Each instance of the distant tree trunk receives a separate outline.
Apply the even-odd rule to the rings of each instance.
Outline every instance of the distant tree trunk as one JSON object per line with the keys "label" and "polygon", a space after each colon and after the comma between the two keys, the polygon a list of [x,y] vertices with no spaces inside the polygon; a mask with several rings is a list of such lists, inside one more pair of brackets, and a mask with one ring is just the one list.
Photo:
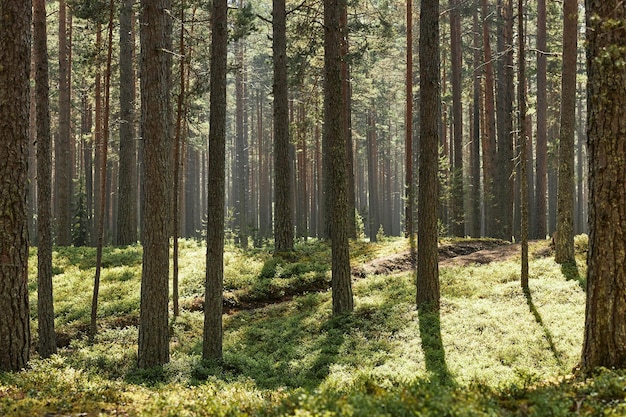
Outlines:
{"label": "distant tree trunk", "polygon": [[202,359],[222,360],[222,329],[223,286],[224,268],[223,256],[224,244],[225,165],[226,95],[227,55],[228,33],[227,20],[228,0],[213,0],[211,26],[213,37],[211,44],[210,77],[210,115],[207,205],[207,246],[204,325]]}
{"label": "distant tree trunk", "polygon": [[309,233],[308,230],[309,207],[307,181],[308,159],[307,151],[305,113],[304,102],[301,101],[298,105],[297,114],[298,137],[297,141],[297,174],[298,178],[297,183],[297,233],[298,237],[306,239]]}
{"label": "distant tree trunk", "polygon": [[113,33],[114,1],[111,0],[109,4],[109,15],[108,30],[107,53],[104,92],[105,90],[104,106],[104,118],[103,122],[104,130],[101,138],[101,142],[98,144],[100,160],[99,162],[100,171],[97,173],[100,180],[100,196],[99,200],[100,204],[97,233],[96,263],[92,298],[89,336],[92,341],[95,336],[97,331],[97,308],[98,304],[100,280],[102,267],[103,250],[105,231],[105,216],[107,212],[105,208],[107,189],[106,191],[107,178],[112,177],[107,174],[107,161],[108,147],[109,127],[110,105],[110,88],[112,65],[112,47]]}
{"label": "distant tree trunk", "polygon": [[546,56],[547,52],[546,17],[546,0],[537,0],[537,86],[536,155],[536,164],[535,209],[537,217],[537,229],[533,233],[533,237],[543,239],[545,238],[548,232],[546,228],[547,216],[547,80],[547,61]]}
{"label": "distant tree trunk", "polygon": [[30,324],[28,290],[28,244],[27,180],[29,125],[29,90],[31,55],[31,2],[20,0],[6,0],[2,2],[0,18],[0,89],[2,96],[0,107],[0,179],[2,186],[2,198],[0,198],[0,312],[0,371],[18,371],[25,367],[29,359],[30,337]]}
{"label": "distant tree trunk", "polygon": [[47,45],[45,0],[33,0],[33,33],[35,69],[35,102],[30,105],[36,106],[37,140],[37,204],[38,234],[39,238],[38,247],[38,262],[37,266],[38,278],[38,307],[37,311],[39,344],[38,351],[42,358],[46,358],[57,352],[54,318],[52,276],[52,248],[51,195],[52,165],[49,88],[48,51]]}
{"label": "distant tree trunk", "polygon": [[120,9],[120,25],[119,34],[120,54],[119,58],[120,86],[120,122],[119,131],[120,139],[118,193],[119,203],[118,207],[117,240],[117,245],[127,245],[137,242],[137,228],[136,151],[135,136],[134,132],[135,122],[134,110],[135,80],[133,65],[134,38],[132,34],[133,4],[135,0],[124,0]]}
{"label": "distant tree trunk", "polygon": [[70,156],[70,120],[71,116],[70,97],[70,67],[67,22],[67,9],[65,0],[59,0],[59,27],[58,31],[59,51],[59,91],[58,98],[59,113],[57,141],[55,147],[55,185],[57,228],[56,236],[58,246],[69,246],[71,242],[71,172],[72,162]]}
{"label": "distant tree trunk", "polygon": [[[96,68],[95,79],[95,125],[93,141],[95,146],[94,159],[93,197],[94,211],[94,217],[95,221],[92,224],[93,228],[90,232],[92,237],[92,245],[97,246],[99,236],[97,222],[100,217],[104,215],[101,211],[101,196],[100,189],[101,175],[99,174],[101,169],[101,144],[103,140],[102,113],[103,102],[102,97],[102,73],[100,68]],[[101,24],[98,23],[96,33],[96,48],[99,50],[102,46]]]}
{"label": "distant tree trunk", "polygon": [[[172,51],[172,19],[169,13],[171,5],[169,0],[159,0],[155,1],[141,0],[141,7],[141,80],[145,173],[144,179],[145,189],[145,204],[144,208],[145,226],[141,293],[138,353],[138,366],[143,369],[165,364],[169,359],[168,298],[169,263],[170,211],[172,131],[170,97],[171,85],[171,54],[166,51]],[[150,117],[150,115],[162,115],[159,117]]]}
{"label": "distant tree trunk", "polygon": [[83,94],[82,100],[83,114],[81,125],[81,138],[83,149],[83,157],[84,177],[86,201],[85,205],[86,213],[86,220],[85,225],[87,237],[87,243],[93,239],[93,222],[94,214],[93,191],[93,139],[87,139],[91,133],[93,124],[93,111],[91,103],[88,100],[88,94]]}
{"label": "distant tree trunk", "polygon": [[233,179],[234,183],[234,208],[236,239],[242,248],[248,247],[248,221],[247,216],[248,212],[247,205],[247,175],[246,152],[244,125],[244,47],[243,40],[239,39],[235,45],[235,57],[237,68],[235,76],[235,88],[236,92],[235,97],[236,112],[235,117],[235,162]]}
{"label": "distant tree trunk", "polygon": [[293,251],[293,241],[294,237],[293,222],[292,192],[293,188],[292,179],[292,167],[289,155],[289,140],[288,90],[286,44],[286,13],[284,0],[273,0],[273,54],[274,76],[273,86],[274,98],[274,152],[275,156],[274,173],[275,200],[274,223],[275,252]]}
{"label": "distant tree trunk", "polygon": [[367,138],[368,172],[369,204],[368,217],[369,221],[368,234],[371,242],[377,242],[377,234],[380,227],[380,221],[379,208],[380,204],[379,193],[379,185],[377,137],[376,128],[376,121],[374,111],[370,109],[367,114]]}
{"label": "distant tree trunk", "polygon": [[[577,124],[577,145],[576,149],[577,155],[577,201],[575,213],[575,234],[587,233],[586,209],[587,207],[585,196],[586,195],[585,190],[586,179],[584,174],[585,158],[583,151],[585,136],[584,128],[585,126],[582,109],[583,111],[582,95],[579,94],[577,107],[578,111]],[[583,87],[579,87],[577,91],[581,91]]]}
{"label": "distant tree trunk", "polygon": [[405,107],[405,196],[406,200],[405,211],[405,235],[409,237],[410,243],[410,247],[413,259],[415,255],[414,223],[414,219],[413,215],[414,211],[415,189],[414,185],[413,164],[414,155],[413,148],[413,29],[413,21],[412,0],[407,0],[406,21],[407,30],[406,39],[406,70],[405,77],[406,89],[405,98],[406,102]]}
{"label": "distant tree trunk", "polygon": [[518,124],[520,131],[519,137],[520,143],[520,157],[521,209],[521,287],[525,293],[529,293],[528,281],[529,277],[528,250],[528,236],[529,232],[528,213],[528,188],[527,167],[528,163],[527,158],[527,141],[528,141],[526,129],[527,125],[526,120],[526,76],[525,47],[524,14],[524,0],[518,0],[517,8],[518,22],[518,82],[517,89],[519,112],[519,119]]}
{"label": "distant tree trunk", "polygon": [[512,225],[513,215],[513,181],[512,177],[513,169],[513,129],[512,118],[514,89],[513,64],[513,13],[512,0],[498,0],[498,53],[500,57],[497,61],[497,163],[498,171],[494,189],[495,193],[497,209],[495,213],[496,227],[492,236],[510,241],[513,233]]}
{"label": "distant tree trunk", "polygon": [[494,236],[495,232],[495,204],[494,187],[496,163],[495,159],[496,151],[496,127],[494,89],[494,78],[493,61],[490,43],[489,16],[490,14],[487,4],[487,0],[481,0],[482,7],[483,33],[484,67],[485,92],[484,95],[484,114],[485,123],[484,128],[485,134],[482,141],[483,153],[482,151],[483,165],[483,195],[485,227],[485,234],[488,236]]}
{"label": "distant tree trunk", "polygon": [[453,122],[453,153],[454,157],[452,161],[451,182],[452,187],[450,204],[451,211],[450,215],[452,227],[451,233],[455,236],[463,237],[465,234],[464,205],[463,162],[463,129],[462,84],[462,60],[461,45],[462,41],[461,36],[461,22],[460,5],[459,0],[449,0],[450,12],[451,44],[452,96],[453,102],[452,106]]}
{"label": "distant tree trunk", "polygon": [[623,47],[626,43],[626,7],[616,1],[586,0],[588,90],[587,145],[589,150],[590,218],[590,229],[587,280],[587,301],[585,329],[581,368],[587,375],[595,368],[601,366],[620,369],[626,368],[626,257],[626,233],[622,227],[626,214],[626,137],[624,122],[626,118],[626,76],[624,66],[626,51]]}
{"label": "distant tree trunk", "polygon": [[326,194],[326,198],[330,199],[326,206],[331,209],[326,218],[330,221],[330,232],[332,256],[332,276],[333,316],[353,312],[353,301],[351,283],[349,244],[349,230],[348,223],[350,217],[348,211],[347,168],[345,152],[345,135],[343,131],[343,105],[341,75],[341,36],[340,17],[344,0],[324,0],[324,122],[324,143],[329,146],[324,149],[325,166],[329,168],[327,190],[332,189],[332,195]]}
{"label": "distant tree trunk", "polygon": [[576,106],[577,40],[578,4],[577,0],[565,0],[563,4],[563,50],[561,100],[561,119],[559,139],[559,165],[557,201],[557,233],[555,239],[555,262],[560,263],[575,263],[574,242],[574,192],[575,188],[574,177]]}
{"label": "distant tree trunk", "polygon": [[257,141],[259,156],[259,234],[262,239],[270,238],[272,226],[271,201],[271,182],[269,166],[270,162],[269,158],[270,150],[265,135],[263,106],[264,102],[264,95],[261,88],[257,93],[258,98],[257,109],[257,133],[258,137]]}
{"label": "distant tree trunk", "polygon": [[440,300],[440,291],[438,269],[438,232],[437,211],[439,199],[438,178],[439,113],[440,105],[439,74],[439,1],[422,0],[420,14],[420,41],[419,45],[420,81],[420,132],[418,222],[417,269],[417,308],[425,311],[439,310]]}
{"label": "distant tree trunk", "polygon": [[474,7],[473,14],[473,46],[474,50],[473,63],[474,68],[473,87],[473,100],[471,118],[470,124],[472,129],[470,149],[470,182],[471,186],[470,191],[470,215],[471,221],[469,229],[470,236],[478,238],[481,234],[481,225],[480,174],[480,154],[481,122],[481,73],[480,36],[478,20],[478,10]]}

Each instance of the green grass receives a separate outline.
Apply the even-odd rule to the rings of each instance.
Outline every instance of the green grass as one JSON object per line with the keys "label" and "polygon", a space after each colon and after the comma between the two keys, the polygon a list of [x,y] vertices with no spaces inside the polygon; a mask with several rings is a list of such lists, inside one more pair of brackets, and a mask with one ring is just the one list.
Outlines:
{"label": "green grass", "polygon": [[[356,309],[351,316],[331,318],[331,292],[323,290],[330,279],[328,245],[314,240],[298,243],[296,253],[275,258],[265,249],[244,251],[228,246],[225,255],[225,287],[235,306],[256,308],[233,309],[224,319],[224,363],[206,363],[201,360],[202,312],[190,307],[203,295],[205,248],[192,241],[182,241],[180,255],[181,315],[171,322],[171,362],[161,369],[139,370],[135,367],[141,262],[141,247],[106,248],[99,311],[100,332],[92,345],[83,334],[89,319],[95,252],[84,248],[57,248],[54,253],[56,330],[74,339],[50,360],[33,359],[29,370],[13,374],[0,374],[0,415],[34,415],[55,414],[199,415],[398,416],[509,416],[625,415],[626,372],[601,370],[596,377],[586,380],[570,375],[580,356],[584,319],[585,240],[577,237],[578,265],[562,268],[549,257],[530,257],[530,298],[520,290],[518,259],[479,266],[440,268],[442,298],[440,315],[416,312],[414,275],[410,272],[387,275],[369,275],[353,282]],[[378,243],[353,242],[353,265],[406,250],[406,240],[386,238]],[[31,313],[36,318],[36,270],[30,271]],[[539,243],[532,250],[546,249],[547,243]],[[37,265],[33,249],[31,265]]]}

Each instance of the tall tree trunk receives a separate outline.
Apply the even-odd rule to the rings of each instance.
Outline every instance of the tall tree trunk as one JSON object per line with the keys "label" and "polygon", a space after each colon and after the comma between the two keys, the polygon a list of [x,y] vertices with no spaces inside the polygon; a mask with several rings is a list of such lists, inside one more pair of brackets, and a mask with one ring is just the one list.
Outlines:
{"label": "tall tree trunk", "polygon": [[274,152],[275,156],[274,175],[275,198],[274,225],[275,251],[279,253],[293,250],[293,219],[292,194],[293,190],[292,177],[292,166],[289,156],[289,130],[288,97],[287,62],[286,51],[286,13],[284,0],[273,0],[273,54],[274,76],[273,86],[274,98]]}
{"label": "tall tree trunk", "polygon": [[[141,65],[141,80],[145,173],[145,201],[144,212],[145,222],[139,332],[138,355],[138,366],[143,369],[165,364],[169,359],[168,300],[170,219],[171,172],[172,128],[170,97],[171,85],[171,54],[166,51],[172,51],[172,19],[168,12],[172,8],[169,0],[148,1],[141,0],[141,44],[142,48]],[[158,114],[162,117],[147,117]]]}
{"label": "tall tree trunk", "polygon": [[481,47],[477,8],[473,9],[473,46],[474,50],[473,63],[474,68],[473,87],[473,99],[470,128],[472,129],[470,149],[470,210],[470,215],[471,221],[469,229],[470,236],[478,238],[481,234],[481,225],[480,174],[480,149],[481,127],[481,102],[480,98],[481,92],[481,60],[480,47]]}
{"label": "tall tree trunk", "polygon": [[495,232],[495,197],[494,193],[496,169],[496,163],[495,159],[496,151],[496,127],[494,89],[494,73],[490,39],[489,20],[490,13],[487,4],[487,0],[481,0],[482,8],[481,6],[483,26],[484,73],[484,114],[485,121],[484,128],[485,134],[482,141],[483,175],[483,195],[485,227],[485,234],[488,236],[494,236]]}
{"label": "tall tree trunk", "polygon": [[[92,238],[92,245],[97,247],[99,234],[97,223],[104,214],[101,210],[101,175],[99,174],[101,169],[101,144],[103,140],[102,113],[103,102],[102,97],[102,71],[97,67],[95,75],[95,126],[93,142],[95,146],[94,159],[93,197],[94,211],[94,222],[92,222],[93,229],[90,231]],[[102,46],[101,24],[98,23],[96,33],[96,48],[100,49]]]}
{"label": "tall tree trunk", "polygon": [[626,218],[626,161],[626,130],[623,125],[626,118],[626,77],[624,65],[626,58],[626,7],[616,1],[586,0],[588,90],[587,142],[589,153],[590,212],[589,217],[590,232],[587,277],[587,306],[581,368],[587,374],[599,366],[622,369],[626,367],[626,257],[626,232],[621,226]]}
{"label": "tall tree trunk", "polygon": [[226,0],[213,0],[211,25],[213,37],[211,45],[210,82],[210,115],[207,208],[208,212],[207,231],[206,278],[205,293],[205,308],[203,342],[203,359],[221,360],[223,335],[222,330],[223,288],[224,266],[223,258],[224,242],[225,167],[226,93],[226,82],[227,68],[226,63],[228,38],[227,15],[228,6]]}
{"label": "tall tree trunk", "polygon": [[417,307],[422,311],[439,310],[440,300],[440,293],[438,263],[438,224],[437,211],[439,200],[438,173],[438,160],[440,105],[439,74],[439,1],[422,0],[420,14],[420,52],[419,56],[420,70],[420,135],[418,217],[417,274]]}
{"label": "tall tree trunk", "polygon": [[521,287],[525,293],[529,293],[528,278],[529,280],[528,245],[529,226],[528,219],[528,197],[527,158],[527,141],[528,141],[526,129],[527,125],[526,120],[526,66],[525,57],[524,4],[524,0],[518,0],[517,8],[518,22],[518,82],[517,89],[519,112],[519,119],[518,124],[519,128],[520,152],[521,215]]}
{"label": "tall tree trunk", "polygon": [[537,6],[537,86],[536,155],[536,164],[535,209],[537,217],[537,229],[532,233],[535,238],[545,239],[548,232],[546,227],[547,217],[547,109],[547,61],[546,56],[547,52],[546,17],[546,0],[538,0]]}
{"label": "tall tree trunk", "polygon": [[586,179],[584,174],[585,158],[583,152],[585,134],[584,131],[584,127],[582,95],[578,93],[578,92],[582,91],[582,87],[577,88],[578,102],[577,107],[578,111],[577,124],[577,144],[576,148],[577,158],[577,201],[575,213],[575,234],[587,233],[586,209],[587,205],[585,199],[585,189]]}
{"label": "tall tree trunk", "polygon": [[452,228],[451,232],[454,236],[465,237],[464,202],[463,163],[463,134],[462,79],[461,27],[461,22],[460,5],[459,0],[449,0],[450,10],[450,23],[451,59],[452,97],[453,101],[452,105],[453,123],[453,155],[451,175],[451,187],[452,185],[450,207],[451,211],[450,216]]}
{"label": "tall tree trunk", "polygon": [[49,79],[45,0],[33,0],[33,33],[35,68],[35,102],[30,105],[36,106],[37,140],[37,211],[39,240],[38,245],[38,292],[38,350],[41,358],[46,358],[57,352],[54,319],[52,273],[52,248],[51,197],[52,163],[49,91]]}
{"label": "tall tree trunk", "polygon": [[406,67],[405,82],[406,86],[405,101],[405,194],[406,201],[405,210],[405,235],[409,236],[412,260],[415,256],[414,219],[413,215],[414,209],[415,193],[413,167],[414,154],[413,147],[413,13],[412,0],[407,0],[406,7],[406,24],[407,28],[406,41]]}
{"label": "tall tree trunk", "polygon": [[118,193],[119,203],[118,207],[117,240],[117,245],[127,245],[137,242],[137,228],[136,151],[134,128],[135,124],[134,108],[135,82],[133,63],[134,36],[132,36],[133,24],[132,26],[133,12],[132,7],[135,0],[124,0],[121,6],[119,18],[120,23],[119,36],[120,51],[119,55],[120,89],[120,122],[119,131],[120,139]]}
{"label": "tall tree trunk", "polygon": [[29,114],[29,90],[31,55],[31,1],[7,0],[2,2],[0,18],[0,89],[2,96],[0,103],[0,159],[0,181],[3,185],[0,201],[0,312],[0,371],[18,371],[26,366],[29,359],[30,337],[30,324],[28,290],[28,244],[27,185]]}
{"label": "tall tree trunk", "polygon": [[563,4],[563,45],[561,99],[561,119],[559,139],[559,156],[557,204],[557,232],[555,238],[555,262],[560,263],[575,263],[574,242],[574,192],[575,188],[574,175],[576,106],[577,40],[578,4],[577,0],[565,0]]}
{"label": "tall tree trunk", "polygon": [[92,298],[89,336],[92,341],[97,332],[97,312],[99,293],[100,280],[102,267],[103,249],[105,233],[106,199],[107,192],[106,191],[107,178],[112,177],[107,172],[107,161],[109,129],[110,103],[110,89],[112,61],[113,22],[114,12],[114,1],[111,0],[109,4],[110,9],[109,14],[106,68],[105,73],[105,84],[104,89],[105,93],[104,104],[104,118],[103,122],[104,130],[101,138],[101,142],[97,145],[100,149],[100,171],[97,173],[100,179],[100,200],[100,216],[98,220],[96,258],[96,265]]}
{"label": "tall tree trunk", "polygon": [[498,0],[498,38],[497,42],[499,59],[497,61],[497,94],[496,98],[497,112],[497,179],[495,183],[495,193],[497,209],[495,215],[496,227],[492,236],[511,241],[513,231],[512,227],[513,213],[513,128],[512,119],[514,88],[513,67],[513,13],[512,0]]}
{"label": "tall tree trunk", "polygon": [[[332,274],[333,316],[353,312],[353,301],[351,283],[349,244],[349,229],[348,224],[350,216],[348,212],[347,168],[345,146],[345,135],[343,131],[343,104],[341,74],[341,34],[340,17],[344,0],[324,0],[324,131],[325,141],[324,156],[328,170],[328,183],[326,189],[327,206],[330,210],[326,216],[330,224],[330,232],[332,256]],[[327,193],[332,188],[332,194]]]}
{"label": "tall tree trunk", "polygon": [[248,245],[248,221],[247,216],[248,212],[247,203],[247,172],[246,155],[247,151],[245,143],[244,120],[244,55],[244,44],[242,38],[235,43],[235,57],[237,68],[235,76],[236,103],[235,128],[235,163],[233,181],[235,181],[234,188],[234,209],[236,236],[240,246],[245,249]]}
{"label": "tall tree trunk", "polygon": [[71,115],[70,98],[70,68],[67,23],[68,18],[65,0],[59,0],[59,30],[58,34],[59,48],[59,93],[58,98],[59,113],[57,141],[55,147],[55,185],[57,229],[56,236],[58,245],[67,246],[71,245],[71,170],[72,162],[70,156],[70,119]]}

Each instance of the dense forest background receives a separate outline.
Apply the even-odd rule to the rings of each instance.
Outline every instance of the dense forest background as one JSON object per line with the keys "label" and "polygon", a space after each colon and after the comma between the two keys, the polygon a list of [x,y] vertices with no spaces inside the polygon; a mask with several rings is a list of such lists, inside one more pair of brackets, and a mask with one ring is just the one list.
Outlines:
{"label": "dense forest background", "polygon": [[[54,135],[53,172],[53,218],[56,244],[96,244],[102,145],[109,147],[106,169],[105,242],[118,245],[138,241],[142,231],[143,146],[139,112],[137,11],[131,3],[115,11],[109,105],[105,108],[103,88],[106,69],[108,4],[102,2],[47,2],[48,38],[50,65],[52,131]],[[518,38],[504,30],[514,19],[502,5],[454,0],[441,8],[441,71],[440,170],[441,198],[439,212],[441,235],[497,237],[520,240],[520,159],[515,94],[517,58],[513,56]],[[379,235],[398,236],[405,232],[406,127],[406,6],[395,1],[350,2],[347,13],[346,76],[351,154],[353,201],[359,232],[373,240]],[[230,5],[228,64],[228,86],[226,140],[226,237],[257,246],[272,238],[274,169],[272,91],[271,4],[264,2]],[[201,238],[206,214],[209,73],[210,5],[200,2],[175,3],[171,15],[174,23],[173,90],[175,142],[171,153],[178,156],[177,172],[179,236]],[[323,236],[321,131],[322,127],[322,6],[321,2],[288,3],[287,42],[290,141],[288,162],[292,164],[293,214],[296,236],[302,238]],[[556,231],[558,150],[560,118],[563,23],[562,5],[550,1],[544,9],[531,1],[524,9],[528,111],[525,125],[528,137],[530,238],[544,238]],[[581,48],[577,62],[575,184],[575,234],[586,232],[585,82],[584,55]],[[32,151],[30,168],[30,236],[36,245],[36,152]],[[419,151],[419,117],[412,118],[414,165]],[[416,116],[420,108],[416,61],[411,99]],[[420,21],[416,12],[412,30],[418,34]],[[584,25],[580,24],[577,37],[584,37]],[[102,126],[108,109],[108,126]]]}

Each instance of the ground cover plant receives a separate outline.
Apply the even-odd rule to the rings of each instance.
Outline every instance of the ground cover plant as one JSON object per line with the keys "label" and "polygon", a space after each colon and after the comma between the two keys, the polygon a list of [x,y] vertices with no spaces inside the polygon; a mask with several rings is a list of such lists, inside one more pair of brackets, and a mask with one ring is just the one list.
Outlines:
{"label": "ground cover plant", "polygon": [[[577,237],[578,265],[563,268],[552,261],[547,241],[531,245],[530,296],[524,295],[519,286],[519,260],[513,246],[471,244],[463,240],[445,242],[441,245],[485,247],[500,259],[486,263],[441,262],[442,309],[439,317],[416,312],[414,276],[411,270],[378,268],[406,255],[407,241],[386,238],[377,243],[353,242],[355,311],[351,316],[331,318],[329,247],[316,240],[298,243],[295,253],[275,259],[269,248],[244,250],[229,246],[225,255],[225,278],[224,363],[201,362],[202,306],[205,248],[195,241],[182,241],[180,256],[182,314],[171,322],[172,361],[162,369],[138,370],[135,365],[141,264],[141,246],[105,249],[99,317],[99,332],[93,344],[86,338],[95,254],[91,248],[56,248],[54,254],[56,323],[61,350],[49,360],[33,360],[28,370],[13,374],[0,374],[0,415],[256,415],[343,416],[348,415],[489,416],[512,415],[626,415],[626,372],[601,369],[594,378],[584,379],[575,375],[582,342],[584,315],[585,237]],[[31,269],[31,301],[36,299],[36,271]],[[36,326],[36,302],[31,302],[33,326]]]}

